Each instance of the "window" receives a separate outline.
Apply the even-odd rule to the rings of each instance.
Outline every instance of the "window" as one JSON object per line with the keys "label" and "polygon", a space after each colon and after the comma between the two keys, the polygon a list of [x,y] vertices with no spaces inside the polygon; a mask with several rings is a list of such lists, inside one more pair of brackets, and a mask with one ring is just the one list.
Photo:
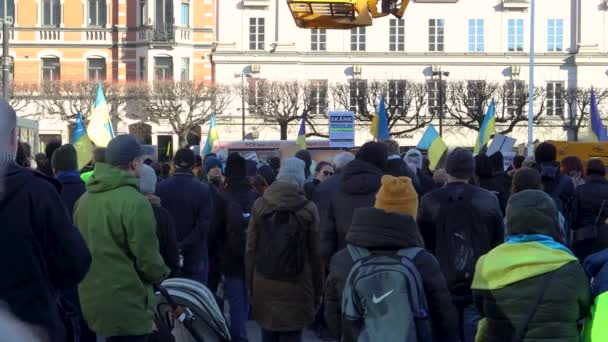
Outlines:
{"label": "window", "polygon": [[326,29],[312,29],[311,32],[311,50],[314,51],[325,51],[326,49]]}
{"label": "window", "polygon": [[444,52],[444,19],[429,19],[429,51],[434,52]]}
{"label": "window", "polygon": [[327,102],[328,84],[328,80],[311,80],[311,93],[310,97],[311,101],[310,105],[312,106],[311,113],[314,114],[326,114],[327,110]]}
{"label": "window", "polygon": [[183,81],[189,81],[190,77],[189,70],[190,63],[190,59],[186,57],[182,58],[181,57],[180,76],[180,80]]}
{"label": "window", "polygon": [[349,97],[350,111],[357,113],[360,108],[366,108],[367,80],[349,80]]}
{"label": "window", "polygon": [[88,58],[87,61],[88,81],[105,81],[106,77],[106,62],[104,58]]}
{"label": "window", "polygon": [[506,82],[506,92],[505,96],[506,98],[507,114],[511,116],[511,117],[520,116],[523,114],[523,110],[526,102],[522,102],[522,96],[524,96],[524,89],[525,85],[523,81],[515,80],[511,80]]}
{"label": "window", "polygon": [[564,111],[563,104],[564,86],[562,82],[547,82],[547,115],[552,116],[563,116]]}
{"label": "window", "polygon": [[438,110],[441,102],[443,102],[445,109],[445,98],[446,98],[445,94],[447,82],[444,80],[442,80],[441,94],[440,91],[440,84],[439,80],[427,80],[428,98],[428,111],[432,114],[438,114]]}
{"label": "window", "polygon": [[265,18],[249,18],[249,50],[264,50],[265,46]]}
{"label": "window", "polygon": [[388,80],[388,92],[387,96],[388,100],[388,109],[398,109],[403,110],[405,106],[406,100],[406,88],[407,84],[406,80]]}
{"label": "window", "polygon": [[42,81],[46,82],[49,81],[56,81],[60,80],[60,62],[59,58],[53,57],[46,58],[42,58]]}
{"label": "window", "polygon": [[88,25],[98,27],[105,27],[106,23],[106,9],[107,9],[105,0],[89,0],[89,20]]}
{"label": "window", "polygon": [[366,49],[366,28],[364,27],[359,27],[355,28],[351,28],[351,51],[365,51]]}
{"label": "window", "polygon": [[138,8],[139,12],[138,17],[139,15],[139,22],[140,26],[143,26],[147,24],[147,13],[146,0],[140,0],[139,3]]}
{"label": "window", "polygon": [[173,0],[156,0],[156,21],[157,31],[166,32],[171,32],[173,28],[173,22],[174,24],[173,15]]}
{"label": "window", "polygon": [[181,25],[185,27],[189,27],[189,9],[190,7],[188,2],[182,2],[181,5]]}
{"label": "window", "polygon": [[398,51],[404,51],[404,19],[390,19],[389,38],[389,51],[393,52]]}
{"label": "window", "polygon": [[[3,1],[8,1],[7,6],[8,6],[8,10],[7,12],[8,16],[14,18],[12,19],[16,20],[15,15],[15,5],[14,0],[5,0]],[[4,3],[2,0],[0,3],[0,18],[4,17]]]}
{"label": "window", "polygon": [[155,81],[173,81],[173,61],[171,57],[155,57]]}
{"label": "window", "polygon": [[468,44],[468,52],[484,52],[484,19],[469,19]]}
{"label": "window", "polygon": [[42,6],[43,12],[42,19],[42,26],[50,26],[59,27],[61,23],[61,7],[60,0],[42,0],[43,2]]}
{"label": "window", "polygon": [[485,81],[474,80],[467,82],[467,106],[470,112],[475,113],[477,109],[481,108],[482,104],[480,101],[484,100],[486,89]]}
{"label": "window", "polygon": [[513,52],[519,52],[523,51],[523,19],[508,19],[508,51]]}
{"label": "window", "polygon": [[256,79],[248,79],[249,84],[248,95],[249,112],[253,114],[257,113],[261,111],[264,104],[264,91],[265,79],[260,79],[254,78]]}
{"label": "window", "polygon": [[147,67],[146,62],[146,58],[144,57],[140,57],[139,60],[139,80],[141,81],[145,81],[146,79],[146,69]]}
{"label": "window", "polygon": [[559,52],[563,51],[563,19],[548,19],[548,45],[547,50],[551,52]]}

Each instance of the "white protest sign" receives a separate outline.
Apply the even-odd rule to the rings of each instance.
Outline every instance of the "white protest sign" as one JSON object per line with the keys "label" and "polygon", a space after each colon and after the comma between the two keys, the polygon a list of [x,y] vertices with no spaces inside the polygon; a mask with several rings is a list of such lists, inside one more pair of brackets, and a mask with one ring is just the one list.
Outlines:
{"label": "white protest sign", "polygon": [[329,139],[331,148],[350,148],[354,146],[355,142],[355,133],[354,112],[346,111],[336,111],[328,113],[329,121]]}

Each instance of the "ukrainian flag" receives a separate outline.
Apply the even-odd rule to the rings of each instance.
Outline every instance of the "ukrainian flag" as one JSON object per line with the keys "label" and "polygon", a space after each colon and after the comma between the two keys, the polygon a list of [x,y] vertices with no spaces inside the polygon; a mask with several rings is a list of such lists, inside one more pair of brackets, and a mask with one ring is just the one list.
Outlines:
{"label": "ukrainian flag", "polygon": [[370,128],[370,132],[376,140],[380,141],[390,139],[390,134],[388,125],[388,121],[384,95],[382,95],[375,114],[372,120],[372,123]]}
{"label": "ukrainian flag", "polygon": [[298,134],[298,136],[296,142],[301,149],[306,149],[307,146],[306,141],[306,120],[307,114],[306,110],[303,114],[300,127]]}
{"label": "ukrainian flag", "polygon": [[203,155],[208,155],[206,154],[212,153],[214,146],[215,142],[220,140],[219,139],[219,135],[217,130],[216,123],[215,115],[213,114],[211,117],[209,129],[206,142],[202,152]]}
{"label": "ukrainian flag", "polygon": [[86,128],[80,112],[78,112],[74,128],[72,139],[72,143],[77,153],[78,166],[79,170],[83,168],[90,161],[92,157],[93,147],[91,142],[87,134]]}
{"label": "ukrainian flag", "polygon": [[91,141],[98,147],[106,147],[110,140],[115,136],[114,133],[111,122],[108,108],[101,83],[98,84],[96,98],[93,107],[88,127],[88,135]]}
{"label": "ukrainian flag", "polygon": [[474,153],[479,153],[483,147],[487,145],[492,136],[495,132],[495,105],[494,100],[492,100],[482,123],[480,128],[479,135],[476,141],[474,149]]}
{"label": "ukrainian flag", "polygon": [[589,139],[596,142],[601,141],[608,141],[608,137],[606,133],[606,130],[602,122],[598,108],[595,93],[592,89],[591,98],[591,104],[590,123],[588,127],[589,131]]}
{"label": "ukrainian flag", "polygon": [[435,169],[440,162],[442,158],[446,152],[448,148],[447,146],[433,125],[429,125],[427,129],[417,146],[417,149],[423,150],[427,150],[430,163],[430,169]]}

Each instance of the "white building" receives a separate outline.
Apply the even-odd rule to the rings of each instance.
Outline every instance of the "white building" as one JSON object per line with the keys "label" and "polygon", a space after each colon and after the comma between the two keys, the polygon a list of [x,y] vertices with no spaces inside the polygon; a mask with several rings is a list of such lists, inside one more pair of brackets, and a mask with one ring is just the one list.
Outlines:
{"label": "white building", "polygon": [[[350,30],[309,30],[297,28],[285,0],[222,0],[217,3],[216,37],[217,44],[212,55],[216,83],[240,85],[241,79],[234,76],[255,71],[249,84],[254,85],[256,80],[327,80],[326,84],[345,82],[354,78],[365,80],[409,80],[422,82],[432,80],[432,66],[440,66],[441,70],[449,72],[448,80],[506,82],[519,80],[527,83],[529,78],[530,24],[529,0],[412,0],[402,20],[389,17],[374,19],[374,26]],[[537,139],[566,139],[559,117],[565,110],[565,104],[556,98],[569,87],[608,87],[608,43],[607,38],[608,0],[536,0],[535,67],[535,85],[547,87],[546,111],[555,117],[534,131]],[[447,144],[471,144],[477,133],[464,129],[452,129],[447,132]],[[278,139],[276,127],[249,125],[246,132],[258,130],[260,139]],[[240,139],[240,120],[234,119],[222,139]],[[224,114],[240,116],[242,104],[238,96]],[[370,138],[367,127],[361,127],[356,141],[361,143]],[[415,144],[423,132],[422,130],[400,141],[405,144]],[[512,134],[522,142],[526,141],[525,127],[520,127]],[[289,136],[295,138],[298,122],[294,122]],[[328,99],[328,109],[339,109],[332,100]]]}

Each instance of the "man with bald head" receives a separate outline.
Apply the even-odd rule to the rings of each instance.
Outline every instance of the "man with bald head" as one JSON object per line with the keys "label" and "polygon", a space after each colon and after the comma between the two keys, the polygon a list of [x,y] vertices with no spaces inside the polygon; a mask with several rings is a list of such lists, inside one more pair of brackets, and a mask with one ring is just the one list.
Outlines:
{"label": "man with bald head", "polygon": [[78,230],[73,226],[54,182],[44,176],[19,166],[15,162],[17,139],[16,114],[13,108],[4,101],[0,101],[0,188],[0,220],[2,228],[2,237],[0,243],[0,302],[6,303],[11,312],[19,319],[36,327],[46,340],[54,342],[75,340],[73,336],[67,336],[67,330],[62,322],[57,304],[58,293],[75,287],[83,279],[89,268],[91,257],[87,247]]}

